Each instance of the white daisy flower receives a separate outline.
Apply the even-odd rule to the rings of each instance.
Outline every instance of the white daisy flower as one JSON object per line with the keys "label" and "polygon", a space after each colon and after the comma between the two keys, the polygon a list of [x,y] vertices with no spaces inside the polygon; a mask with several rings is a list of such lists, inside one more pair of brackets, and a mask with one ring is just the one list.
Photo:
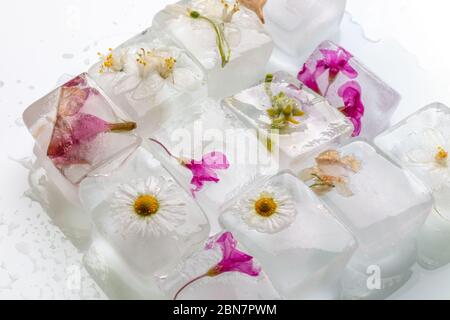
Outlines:
{"label": "white daisy flower", "polygon": [[410,143],[414,143],[417,147],[410,149],[406,154],[406,161],[412,165],[427,168],[430,174],[430,181],[433,189],[439,189],[446,183],[450,182],[450,162],[449,158],[450,146],[450,141],[444,137],[440,131],[429,127],[420,134],[413,134],[410,138]]}
{"label": "white daisy flower", "polygon": [[281,189],[277,189],[269,186],[255,193],[246,199],[241,200],[236,207],[236,212],[241,215],[242,219],[250,228],[262,233],[267,233],[272,234],[277,233],[287,228],[295,221],[297,214],[296,206],[288,191]]}
{"label": "white daisy flower", "polygon": [[125,184],[120,186],[118,190],[114,195],[115,198],[111,206],[113,213],[114,224],[117,226],[117,231],[121,233],[125,236],[128,234],[139,234],[143,237],[149,236],[153,237],[157,237],[173,232],[186,221],[187,212],[186,207],[186,202],[183,201],[183,190],[171,180],[161,177],[150,177],[146,180],[134,181],[131,185]]}

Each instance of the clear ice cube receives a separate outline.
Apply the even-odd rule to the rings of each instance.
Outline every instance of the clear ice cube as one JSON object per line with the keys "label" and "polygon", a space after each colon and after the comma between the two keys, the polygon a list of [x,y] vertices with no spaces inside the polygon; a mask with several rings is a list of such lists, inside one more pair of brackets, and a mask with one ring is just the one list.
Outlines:
{"label": "clear ice cube", "polygon": [[[164,123],[161,123],[160,128],[152,137],[153,141],[148,140],[144,143],[186,190],[190,190],[209,218],[213,231],[219,231],[217,220],[219,207],[239,188],[250,183],[259,175],[277,170],[277,162],[269,155],[267,150],[259,140],[255,131],[248,128],[230,112],[211,99],[205,99],[188,107],[189,111],[175,115]],[[211,158],[211,154],[224,154],[229,168],[223,167],[202,172],[198,171],[197,175],[205,179],[203,187],[196,192],[192,191],[197,188],[191,183],[194,176],[193,171],[188,169],[184,164],[194,162],[201,166],[201,159]],[[214,182],[213,176],[217,177],[218,181]],[[220,162],[225,163],[221,157]],[[205,160],[206,165],[210,160]]]}
{"label": "clear ice cube", "polygon": [[413,172],[432,190],[435,201],[435,210],[427,221],[422,231],[419,243],[419,261],[426,268],[434,269],[450,262],[450,250],[448,250],[448,244],[450,240],[450,162],[449,158],[450,146],[450,109],[446,106],[439,103],[434,103],[420,110],[380,135],[375,140],[376,145],[397,163]]}
{"label": "clear ice cube", "polygon": [[49,177],[71,201],[78,203],[77,187],[81,181],[89,175],[95,173],[106,173],[119,164],[121,159],[134,151],[140,143],[140,138],[133,133],[135,125],[124,112],[111,102],[86,74],[82,74],[31,105],[23,114],[23,120],[36,141],[35,153],[48,173]]}
{"label": "clear ice cube", "polygon": [[275,1],[268,1],[265,7],[266,26],[274,41],[276,46],[290,55],[296,57],[305,55],[307,49],[312,49],[320,43],[328,38],[338,31],[345,10],[346,0],[279,0]]}
{"label": "clear ice cube", "polygon": [[[257,82],[264,74],[264,70],[273,50],[273,42],[261,23],[255,13],[241,5],[240,10],[233,15],[230,23],[230,16],[224,13],[224,5],[228,4],[228,10],[230,14],[233,7],[232,1],[210,0],[183,0],[173,5],[169,5],[155,16],[153,23],[154,30],[161,30],[168,33],[175,41],[187,49],[202,65],[207,72],[209,97],[221,98],[232,94]],[[222,59],[217,41],[217,32],[223,33]],[[201,14],[202,18],[194,19],[188,15],[188,10],[194,10]],[[224,65],[225,60],[230,61]]]}
{"label": "clear ice cube", "polygon": [[149,152],[139,148],[118,170],[109,174],[86,178],[80,186],[80,197],[85,208],[90,211],[95,226],[99,234],[111,245],[121,258],[138,276],[151,277],[160,269],[174,265],[181,259],[194,251],[209,235],[209,224],[204,214],[189,194],[182,189],[162,166]]}
{"label": "clear ice cube", "polygon": [[[206,246],[193,254],[174,268],[163,273],[159,276],[159,286],[168,299],[172,299],[176,296],[177,300],[277,300],[282,299],[273,287],[272,283],[263,270],[256,276],[251,276],[247,274],[239,272],[226,272],[214,277],[206,276],[197,280],[186,286],[191,281],[205,274],[223,259],[223,253],[218,245],[210,247],[209,243],[214,243],[223,233],[210,238],[207,242]],[[245,250],[239,245],[238,250],[245,253]]]}
{"label": "clear ice cube", "polygon": [[391,118],[399,103],[401,98],[399,94],[380,79],[347,51],[330,41],[324,41],[309,57],[299,75],[299,79],[328,100],[332,106],[342,111],[353,123],[355,127],[354,136],[359,136],[365,139],[370,140],[389,127]]}
{"label": "clear ice cube", "polygon": [[207,96],[206,81],[206,76],[201,66],[187,52],[176,45],[168,36],[161,33],[156,34],[152,29],[148,29],[126,42],[117,48],[101,56],[99,62],[90,68],[89,74],[105,91],[114,102],[119,105],[138,122],[138,131],[143,135],[148,135],[153,130],[172,113],[180,110],[180,106]]}
{"label": "clear ice cube", "polygon": [[280,294],[283,298],[292,299],[339,298],[339,279],[356,246],[356,242],[350,233],[308,187],[290,173],[282,173],[268,179],[263,179],[251,187],[241,191],[239,195],[224,208],[220,217],[221,224],[226,230],[230,230],[248,251],[252,255],[258,260]]}
{"label": "clear ice cube", "polygon": [[[321,197],[355,236],[359,245],[347,268],[343,281],[343,293],[345,298],[384,298],[401,286],[410,276],[410,267],[414,264],[416,257],[416,240],[422,226],[432,209],[433,200],[429,189],[409,171],[401,168],[388,160],[376,149],[364,141],[357,141],[339,148],[340,157],[350,156],[360,163],[360,167],[356,172],[344,173],[339,167],[329,166],[327,176],[332,175],[344,179],[350,192],[342,193],[337,186],[326,192]],[[367,285],[373,279],[374,287]]]}
{"label": "clear ice cube", "polygon": [[258,131],[266,132],[272,141],[272,151],[279,157],[280,167],[293,169],[299,166],[303,160],[312,153],[343,142],[350,138],[353,128],[352,124],[337,110],[329,105],[325,99],[302,85],[294,78],[286,72],[278,72],[273,75],[273,80],[270,86],[273,96],[283,93],[297,101],[304,114],[296,118],[299,124],[289,123],[288,127],[277,130],[272,130],[272,121],[267,111],[273,104],[266,90],[267,86],[265,82],[259,84],[223,100],[223,104],[237,115],[244,123]]}

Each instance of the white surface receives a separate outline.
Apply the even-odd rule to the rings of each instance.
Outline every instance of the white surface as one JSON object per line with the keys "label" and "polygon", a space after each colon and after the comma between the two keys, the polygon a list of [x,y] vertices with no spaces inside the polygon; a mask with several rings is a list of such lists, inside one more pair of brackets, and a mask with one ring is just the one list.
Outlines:
{"label": "white surface", "polygon": [[[27,190],[27,170],[14,160],[31,156],[33,141],[20,120],[22,113],[26,106],[50,91],[64,74],[77,74],[87,69],[97,58],[96,53],[119,44],[150,25],[153,15],[170,1],[164,0],[141,1],[122,0],[120,5],[104,0],[91,1],[71,0],[52,1],[48,0],[35,1],[17,0],[6,4],[0,12],[0,37],[3,41],[0,53],[0,144],[2,150],[0,157],[1,178],[0,185],[0,298],[96,299],[105,297],[81,266],[81,256],[56,227],[50,224],[49,219],[41,208],[22,195]],[[450,7],[449,0],[348,0],[348,9],[355,21],[362,24],[368,37],[374,40],[384,39],[370,48],[354,53],[376,72],[379,65],[386,66],[380,75],[403,94],[403,100],[394,117],[394,123],[429,103],[437,100],[450,105],[450,88],[447,31],[450,27],[450,21],[447,17]],[[450,265],[434,272],[425,271],[417,267],[411,280],[392,298],[435,298],[446,299],[450,297]],[[417,63],[425,69],[411,76],[395,71],[402,66]],[[393,39],[397,40],[405,49],[414,54],[417,58],[403,51]],[[428,78],[417,78],[421,73]],[[398,54],[392,56],[389,49]],[[81,282],[76,281],[81,274]]]}

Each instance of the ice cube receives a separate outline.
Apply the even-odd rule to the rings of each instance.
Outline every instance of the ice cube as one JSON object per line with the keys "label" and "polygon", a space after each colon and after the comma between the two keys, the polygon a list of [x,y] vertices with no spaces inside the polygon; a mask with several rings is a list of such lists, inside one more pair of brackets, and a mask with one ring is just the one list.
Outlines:
{"label": "ice cube", "polygon": [[[227,237],[228,242],[221,244],[227,246],[226,250],[239,250],[238,255],[241,254],[248,256],[243,248],[235,247],[236,243],[232,234],[223,232],[210,238],[205,247],[196,252],[182,262],[175,268],[167,272],[160,275],[159,284],[167,299],[186,300],[276,300],[281,298],[275,290],[266,274],[260,268],[252,259],[253,267],[246,272],[228,271],[219,274],[209,272],[224,259],[223,247],[216,242]],[[248,265],[248,262],[242,262],[243,265]],[[244,270],[243,266],[240,270]]]}
{"label": "ice cube", "polygon": [[223,209],[220,219],[221,224],[226,230],[230,230],[255,258],[259,261],[280,294],[283,298],[290,299],[339,298],[339,278],[356,247],[356,243],[353,237],[345,227],[339,223],[332,213],[305,184],[291,174],[285,172],[267,179],[263,179],[249,188],[244,190]]}
{"label": "ice cube", "polygon": [[83,258],[84,265],[90,275],[99,286],[110,299],[127,300],[156,300],[164,299],[164,294],[157,286],[156,278],[150,277],[143,277],[135,273],[117,254],[113,247],[102,237],[96,234],[89,249],[85,254]]}
{"label": "ice cube", "polygon": [[342,111],[354,124],[354,135],[370,140],[389,127],[391,118],[400,101],[400,95],[370,71],[350,53],[332,42],[326,41],[317,48],[308,59],[297,77],[310,88],[326,98],[332,106]]}
{"label": "ice cube", "polygon": [[206,82],[206,76],[201,66],[184,50],[175,45],[168,36],[161,33],[156,34],[151,28],[123,44],[116,49],[100,55],[100,61],[90,68],[89,74],[105,91],[112,100],[123,108],[138,124],[138,131],[143,135],[149,135],[158,125],[162,121],[172,113],[181,111],[184,106],[207,95]]}
{"label": "ice cube", "polygon": [[92,177],[85,179],[80,186],[80,196],[85,207],[91,214],[94,224],[98,231],[137,275],[149,277],[162,268],[168,267],[175,264],[185,256],[193,252],[209,235],[209,224],[203,213],[188,193],[183,190],[172,178],[169,174],[151,154],[140,147],[119,169],[109,175]]}
{"label": "ice cube", "polygon": [[[183,46],[200,61],[207,73],[209,96],[219,98],[230,95],[257,82],[264,75],[264,70],[273,50],[273,42],[254,12],[240,5],[240,10],[233,14],[233,8],[237,5],[235,1],[228,0],[224,1],[218,0],[183,0],[174,5],[170,5],[156,15],[153,21],[153,27],[157,30],[161,30],[168,33],[175,41]],[[192,11],[196,12],[191,15]]]}
{"label": "ice cube", "polygon": [[266,25],[277,47],[294,57],[304,56],[306,50],[311,49],[337,32],[345,10],[346,0],[279,0],[275,1],[268,1],[265,7]]}
{"label": "ice cube", "polygon": [[107,173],[120,163],[120,159],[132,153],[140,143],[140,139],[133,132],[136,126],[134,122],[128,121],[129,117],[113,103],[103,93],[86,74],[82,74],[33,104],[23,114],[24,121],[36,141],[35,153],[48,173],[50,178],[71,201],[78,204],[77,187],[81,181],[89,175],[95,173]]}
{"label": "ice cube", "polygon": [[219,207],[230,198],[233,192],[239,188],[250,183],[258,176],[278,169],[276,161],[269,155],[267,150],[259,140],[255,131],[248,128],[230,112],[222,107],[219,103],[211,99],[205,99],[188,107],[189,112],[177,114],[161,125],[159,130],[152,137],[153,141],[147,140],[145,144],[186,190],[190,190],[209,218],[213,231],[219,231],[217,220]]}
{"label": "ice cube", "polygon": [[313,181],[308,183],[314,190],[321,194],[323,199],[355,236],[359,245],[347,268],[343,281],[344,298],[383,298],[400,287],[410,276],[410,269],[416,258],[416,242],[419,231],[431,211],[433,201],[429,189],[410,172],[402,169],[382,156],[379,151],[364,141],[356,141],[337,150],[318,155],[315,161],[311,160],[311,165],[316,164],[310,175],[315,174]]}
{"label": "ice cube", "polygon": [[425,268],[434,269],[450,262],[450,250],[448,250],[448,244],[450,240],[450,162],[448,152],[450,152],[450,109],[439,103],[434,103],[420,110],[380,135],[375,139],[375,143],[390,157],[398,164],[412,171],[432,190],[435,201],[435,210],[427,221],[421,235],[419,243],[419,261]]}
{"label": "ice cube", "polygon": [[[335,145],[349,139],[354,127],[339,111],[332,107],[320,96],[302,85],[294,78],[285,72],[277,72],[270,79],[223,100],[223,104],[237,115],[244,123],[258,131],[268,132],[268,136],[273,139],[271,148],[274,153],[278,155],[281,168],[297,168],[304,159],[314,151],[325,149],[331,145]],[[281,93],[289,98],[285,103],[288,108],[293,104],[297,104],[300,111],[298,116],[293,115],[294,121],[300,122],[296,124],[286,121],[281,123],[282,127],[275,131],[271,130],[275,122],[269,113],[276,103],[270,96],[278,97],[279,102]]]}

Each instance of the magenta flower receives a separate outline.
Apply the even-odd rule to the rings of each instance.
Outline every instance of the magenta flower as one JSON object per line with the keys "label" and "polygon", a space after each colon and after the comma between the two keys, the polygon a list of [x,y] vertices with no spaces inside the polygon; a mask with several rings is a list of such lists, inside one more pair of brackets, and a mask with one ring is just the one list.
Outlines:
{"label": "magenta flower", "polygon": [[208,277],[215,277],[227,272],[237,272],[245,274],[252,277],[256,277],[260,275],[261,271],[261,267],[254,265],[253,257],[236,249],[237,243],[231,232],[224,232],[218,239],[211,242],[206,245],[206,250],[211,250],[218,246],[219,246],[222,252],[222,260],[212,267],[204,274],[190,281],[177,291],[173,299],[176,300],[180,293],[187,287],[198,280]]}
{"label": "magenta flower", "polygon": [[81,75],[62,86],[60,95],[56,121],[47,151],[47,155],[58,168],[69,165],[78,164],[87,164],[86,155],[86,144],[95,139],[100,133],[109,132],[129,131],[136,128],[136,124],[133,122],[110,124],[95,116],[81,112],[86,101],[91,94],[98,94],[97,90],[86,87],[86,81]]}
{"label": "magenta flower", "polygon": [[229,168],[229,163],[225,154],[215,151],[211,153],[204,155],[201,161],[181,159],[175,156],[160,142],[154,139],[148,139],[162,147],[169,156],[175,159],[182,165],[191,171],[193,176],[191,182],[192,187],[191,190],[193,196],[203,188],[205,182],[212,182],[217,183],[220,181],[215,170],[225,170]]}
{"label": "magenta flower", "polygon": [[358,72],[349,64],[349,60],[353,57],[349,52],[339,46],[337,50],[321,49],[320,51],[325,59],[318,60],[316,65],[315,76],[316,80],[319,77],[327,70],[329,71],[329,82],[333,82],[336,78],[339,73],[341,72],[351,79],[358,77]]}
{"label": "magenta flower", "polygon": [[220,181],[220,180],[214,170],[225,170],[229,168],[229,164],[225,155],[225,154],[218,152],[213,152],[203,156],[202,160],[200,162],[193,160],[189,162],[184,164],[185,167],[192,171],[193,177],[190,183],[194,186],[191,190],[194,196],[196,192],[200,191],[203,187],[205,182],[212,182],[216,183]]}
{"label": "magenta flower", "polygon": [[338,91],[338,95],[342,98],[344,103],[344,107],[340,108],[340,111],[350,119],[354,126],[353,138],[360,135],[362,127],[361,120],[365,113],[365,109],[361,99],[361,88],[359,84],[355,81],[349,81],[340,87]]}
{"label": "magenta flower", "polygon": [[299,81],[300,81],[309,88],[315,92],[321,95],[322,95],[319,86],[317,82],[317,79],[314,72],[311,72],[305,63],[301,71],[299,72],[297,77]]}

